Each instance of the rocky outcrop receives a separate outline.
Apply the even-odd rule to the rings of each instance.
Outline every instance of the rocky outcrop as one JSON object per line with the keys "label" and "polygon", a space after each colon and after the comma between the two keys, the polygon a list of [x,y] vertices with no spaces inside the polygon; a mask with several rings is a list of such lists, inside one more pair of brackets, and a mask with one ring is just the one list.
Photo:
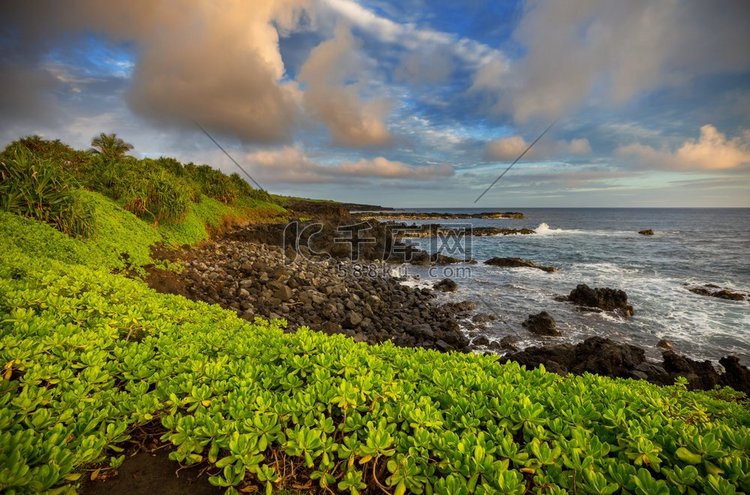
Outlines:
{"label": "rocky outcrop", "polygon": [[559,336],[561,334],[557,328],[554,318],[545,311],[543,311],[535,315],[529,315],[527,319],[522,324],[527,330],[537,335],[550,336]]}
{"label": "rocky outcrop", "polygon": [[641,235],[648,236],[652,236],[654,235],[654,231],[651,229],[646,229],[638,232]]}
{"label": "rocky outcrop", "polygon": [[642,379],[661,385],[671,385],[679,377],[686,377],[690,389],[710,390],[716,386],[728,386],[750,395],[750,369],[740,363],[736,356],[723,357],[719,362],[724,369],[723,373],[711,361],[696,361],[670,350],[663,351],[661,363],[647,361],[644,349],[632,345],[620,343],[601,337],[591,337],[578,344],[561,344],[529,348],[503,356],[502,361],[515,361],[530,368],[534,368],[542,364],[550,371],[561,374],[571,373],[575,374],[588,373],[618,378]]}
{"label": "rocky outcrop", "polygon": [[560,298],[560,300],[566,300],[581,307],[585,310],[592,310],[597,311],[601,310],[614,312],[625,317],[629,317],[633,315],[634,311],[632,306],[628,302],[627,294],[622,290],[607,288],[591,288],[585,284],[579,284],[576,288],[571,291],[567,298]]}
{"label": "rocky outcrop", "polygon": [[536,234],[535,230],[527,228],[484,227],[473,227],[467,224],[466,227],[448,227],[438,224],[413,225],[395,224],[402,229],[403,234],[403,238],[426,238],[430,237],[457,238],[461,236],[479,236],[524,235]]}
{"label": "rocky outcrop", "polygon": [[640,364],[645,361],[645,352],[640,348],[625,344],[620,344],[608,339],[597,337],[592,337],[579,344],[562,344],[539,347],[530,347],[518,353],[508,356],[509,360],[516,361],[528,367],[538,367],[541,363],[549,370],[560,374],[571,373],[580,374],[586,372],[613,377],[633,377],[632,371]]}
{"label": "rocky outcrop", "polygon": [[533,261],[512,257],[494,257],[484,262],[484,263],[488,265],[500,267],[524,267],[535,268],[549,273],[557,271],[557,268],[550,266],[546,266],[538,265]]}
{"label": "rocky outcrop", "polygon": [[667,350],[662,354],[663,358],[663,368],[669,375],[674,377],[681,376],[687,378],[691,388],[708,390],[713,388],[721,383],[721,377],[710,361],[696,361],[684,356],[678,354],[672,350]]}
{"label": "rocky outcrop", "polygon": [[437,253],[429,254],[423,251],[419,251],[412,254],[409,261],[411,265],[421,265],[425,266],[432,265],[446,265],[458,263],[463,263],[476,264],[475,260],[464,257],[456,257],[445,255],[441,253]]}
{"label": "rocky outcrop", "polygon": [[384,212],[366,212],[356,213],[355,216],[362,220],[441,220],[464,219],[524,219],[524,214],[520,212],[492,212],[470,213],[455,213],[433,212]]}
{"label": "rocky outcrop", "polygon": [[699,286],[687,286],[688,290],[696,294],[706,296],[735,301],[743,301],[750,298],[750,294],[726,288],[723,288],[714,284],[706,284]]}
{"label": "rocky outcrop", "polygon": [[725,371],[722,377],[722,383],[746,394],[750,397],[750,369],[747,367],[740,364],[739,359],[735,356],[727,356],[720,359],[719,362],[723,367]]}

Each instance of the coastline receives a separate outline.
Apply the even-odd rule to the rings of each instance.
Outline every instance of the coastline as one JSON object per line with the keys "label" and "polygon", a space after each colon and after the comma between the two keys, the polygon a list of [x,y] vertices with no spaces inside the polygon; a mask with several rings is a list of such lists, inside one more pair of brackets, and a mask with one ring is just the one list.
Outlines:
{"label": "coastline", "polygon": [[[662,361],[646,358],[644,347],[595,337],[574,344],[553,342],[518,350],[509,338],[502,342],[487,339],[482,331],[497,317],[492,310],[484,312],[482,302],[472,299],[447,302],[440,294],[445,287],[411,287],[399,278],[398,268],[405,260],[380,255],[385,246],[377,246],[366,254],[362,263],[346,262],[346,253],[335,251],[336,245],[331,238],[337,225],[349,223],[353,218],[340,210],[326,216],[325,236],[317,240],[320,244],[314,255],[289,259],[289,251],[284,252],[284,238],[279,226],[254,226],[229,232],[210,243],[177,254],[185,263],[185,271],[179,275],[152,269],[148,281],[152,287],[163,292],[179,293],[191,299],[214,303],[236,311],[238,315],[251,321],[257,316],[287,319],[289,332],[304,325],[328,333],[342,333],[358,341],[373,343],[391,342],[402,347],[420,347],[442,351],[497,353],[502,361],[512,360],[531,368],[541,365],[561,374],[587,372],[611,377],[642,379],[662,385],[672,384],[678,376],[685,376],[691,389],[710,389],[717,385],[726,385],[750,394],[750,370],[728,355],[719,366],[709,361],[697,361],[668,349],[661,349]],[[463,261],[446,257],[428,257],[423,251],[411,252],[420,264],[437,267],[454,265]],[[377,222],[376,228],[385,228],[389,222]]]}

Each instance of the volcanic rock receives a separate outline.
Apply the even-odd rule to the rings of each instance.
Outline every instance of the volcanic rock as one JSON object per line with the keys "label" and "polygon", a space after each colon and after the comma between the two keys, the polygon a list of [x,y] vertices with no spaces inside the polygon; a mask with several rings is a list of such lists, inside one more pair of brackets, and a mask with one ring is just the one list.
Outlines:
{"label": "volcanic rock", "polygon": [[456,291],[458,286],[456,282],[449,278],[446,278],[436,283],[432,286],[437,290],[444,292],[451,292]]}
{"label": "volcanic rock", "polygon": [[634,311],[632,306],[628,304],[627,294],[622,290],[607,288],[591,288],[585,284],[579,284],[576,288],[571,291],[566,300],[585,308],[594,308],[606,311],[613,311],[625,317],[629,317],[633,315]]}
{"label": "volcanic rock", "polygon": [[541,266],[532,261],[520,258],[508,257],[494,257],[484,262],[485,264],[500,267],[524,267],[535,268],[549,273],[557,271],[557,268],[550,266]]}
{"label": "volcanic rock", "polygon": [[531,332],[538,335],[553,336],[557,336],[561,335],[556,326],[554,318],[545,311],[543,311],[538,314],[530,316],[521,324]]}

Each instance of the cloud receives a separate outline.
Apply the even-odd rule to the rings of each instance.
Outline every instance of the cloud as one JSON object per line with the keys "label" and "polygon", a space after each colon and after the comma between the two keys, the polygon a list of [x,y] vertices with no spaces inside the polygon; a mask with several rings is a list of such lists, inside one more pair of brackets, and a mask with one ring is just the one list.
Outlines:
{"label": "cloud", "polygon": [[362,148],[384,146],[390,142],[391,137],[384,121],[389,105],[385,100],[364,101],[358,94],[358,82],[363,80],[362,75],[366,70],[368,62],[359,51],[360,43],[351,33],[349,27],[342,24],[336,28],[334,37],[321,43],[312,50],[307,60],[300,69],[298,79],[307,86],[303,99],[305,108],[309,114],[323,122],[329,130],[335,143],[346,146]]}
{"label": "cloud", "polygon": [[616,154],[626,160],[646,168],[672,169],[679,170],[724,170],[750,164],[750,130],[744,130],[742,134],[729,139],[712,125],[705,125],[700,128],[700,135],[698,139],[690,139],[686,141],[677,149],[673,151],[666,148],[657,149],[651,146],[638,143],[621,146],[616,149]]}
{"label": "cloud", "polygon": [[398,79],[415,83],[439,83],[448,79],[454,70],[454,66],[451,54],[436,47],[429,47],[410,51],[403,56],[397,69],[395,75]]}
{"label": "cloud", "polygon": [[524,55],[512,63],[506,72],[496,61],[476,71],[473,88],[486,92],[495,98],[492,110],[500,114],[511,114],[520,123],[534,117],[555,118],[575,111],[584,105],[621,105],[637,95],[662,88],[680,86],[705,75],[746,72],[750,67],[745,46],[750,46],[750,32],[747,28],[750,4],[743,0],[729,0],[718,6],[699,0],[651,2],[647,1],[623,2],[615,0],[573,0],[565,2],[541,0],[529,3],[513,37],[522,46]]}
{"label": "cloud", "polygon": [[[546,143],[540,142],[523,157],[528,158],[563,158],[573,155],[587,155],[591,153],[591,147],[589,141],[584,138],[577,138],[570,141],[558,141],[550,143]],[[494,140],[486,144],[484,154],[486,159],[508,161],[515,159],[528,148],[529,144],[522,136],[515,135]]]}
{"label": "cloud", "polygon": [[[102,3],[94,0],[73,0],[63,3],[50,1],[31,4],[12,1],[4,2],[0,13],[4,20],[0,33],[14,59],[24,60],[28,71],[38,71],[44,54],[90,32],[115,43],[133,43],[136,58],[128,96],[129,105],[134,112],[159,122],[180,126],[192,126],[195,120],[207,127],[239,137],[248,142],[275,142],[289,139],[299,111],[300,93],[294,82],[284,81],[285,71],[279,48],[279,31],[293,29],[299,20],[299,13],[307,4],[306,0],[255,0],[250,3],[239,0],[231,0],[219,3],[194,0],[179,2],[172,0],[140,0]],[[9,70],[29,81],[24,72],[2,63],[2,72]],[[14,89],[6,82],[0,88],[0,94]],[[41,92],[32,87],[30,93],[37,96]]]}
{"label": "cloud", "polygon": [[56,100],[52,97],[52,92],[60,87],[60,82],[51,72],[36,70],[25,65],[11,63],[0,58],[0,112],[7,125],[10,121],[14,123],[25,122],[43,123],[55,118],[58,109]]}
{"label": "cloud", "polygon": [[168,16],[158,27],[158,32],[148,34],[139,40],[144,46],[136,65],[128,101],[135,112],[155,119],[191,125],[194,120],[204,126],[254,142],[277,142],[289,139],[298,111],[299,91],[293,82],[282,82],[284,67],[279,50],[277,29],[272,23],[293,22],[288,20],[290,10],[296,7],[295,3],[286,1],[255,0],[251,3],[237,1],[218,4],[210,2],[196,2],[189,16]]}
{"label": "cloud", "polygon": [[329,17],[337,19],[343,18],[357,28],[383,43],[389,43],[401,45],[408,50],[431,49],[438,49],[451,54],[468,65],[476,68],[493,61],[505,59],[505,55],[499,50],[472,39],[458,36],[454,34],[428,29],[420,29],[413,23],[409,22],[399,23],[381,16],[352,0],[318,0],[319,8],[319,17],[325,18],[327,12]]}
{"label": "cloud", "polygon": [[320,183],[350,181],[355,178],[370,179],[409,180],[434,179],[453,176],[454,168],[448,164],[436,165],[424,165],[416,166],[380,157],[355,161],[345,161],[331,165],[323,165],[310,158],[299,146],[286,146],[279,149],[258,151],[247,154],[245,160],[261,182],[274,183]]}

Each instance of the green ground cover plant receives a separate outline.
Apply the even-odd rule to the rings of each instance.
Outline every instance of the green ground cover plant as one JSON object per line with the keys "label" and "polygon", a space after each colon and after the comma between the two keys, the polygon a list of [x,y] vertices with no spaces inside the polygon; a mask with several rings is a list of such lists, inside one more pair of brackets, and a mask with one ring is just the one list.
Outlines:
{"label": "green ground cover plant", "polygon": [[160,424],[176,462],[208,466],[212,483],[232,494],[256,486],[270,492],[295,486],[342,493],[433,493],[547,493],[730,494],[750,491],[750,413],[744,404],[716,399],[712,394],[688,392],[682,384],[662,388],[641,381],[615,380],[589,375],[564,378],[541,370],[525,371],[515,364],[499,364],[494,357],[358,344],[343,336],[330,336],[306,330],[286,335],[283,321],[249,323],[218,307],[153,292],[141,282],[88,266],[48,259],[41,263],[13,249],[0,254],[0,488],[4,493],[72,492],[88,469],[115,468],[125,461],[121,448],[137,425]]}

